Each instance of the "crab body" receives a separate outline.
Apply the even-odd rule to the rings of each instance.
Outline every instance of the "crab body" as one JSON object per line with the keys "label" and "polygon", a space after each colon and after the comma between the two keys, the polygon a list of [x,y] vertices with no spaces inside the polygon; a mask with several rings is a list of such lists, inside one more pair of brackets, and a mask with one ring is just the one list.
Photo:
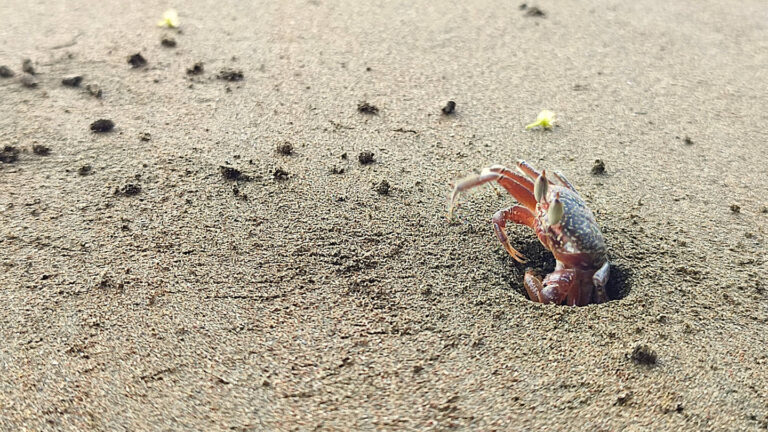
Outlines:
{"label": "crab body", "polygon": [[[602,265],[606,260],[606,247],[603,237],[592,212],[578,194],[565,187],[551,186],[547,199],[542,202],[537,203],[536,215],[533,228],[542,244],[553,253],[557,261],[572,268],[587,270],[594,270]],[[548,211],[552,201],[559,199],[563,207],[563,214],[558,224],[550,224]]]}
{"label": "crab body", "polygon": [[507,222],[522,224],[533,229],[543,246],[552,252],[556,260],[556,269],[541,281],[529,268],[525,273],[524,284],[530,299],[537,302],[576,305],[605,302],[607,298],[605,290],[610,270],[604,238],[591,211],[570,182],[559,172],[553,173],[557,184],[548,179],[544,170],[540,173],[524,161],[518,161],[517,167],[526,177],[501,166],[494,166],[484,169],[482,173],[459,182],[454,189],[451,201],[451,214],[460,193],[488,182],[495,181],[507,190],[520,204],[498,211],[492,219],[494,229],[503,246],[516,261],[524,263],[526,258],[511,246],[505,230]]}

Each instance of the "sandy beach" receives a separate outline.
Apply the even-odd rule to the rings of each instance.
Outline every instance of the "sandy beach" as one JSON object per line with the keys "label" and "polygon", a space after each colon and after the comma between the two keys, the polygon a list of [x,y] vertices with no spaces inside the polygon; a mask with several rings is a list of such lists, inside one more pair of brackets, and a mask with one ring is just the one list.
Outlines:
{"label": "sandy beach", "polygon": [[[768,228],[768,5],[764,2],[667,1],[501,2],[372,2],[316,0],[297,2],[188,1],[171,4],[145,0],[40,2],[0,1],[0,65],[8,69],[0,83],[0,430],[204,430],[209,431],[416,430],[732,431],[768,429],[768,264],[766,260]],[[494,236],[490,216],[515,202],[499,188],[482,187],[463,197],[453,222],[446,218],[452,183],[494,164],[513,166],[518,159],[565,173],[594,212],[613,262],[608,303],[575,308],[529,302],[522,285],[525,266],[511,259]],[[542,275],[552,270],[555,260],[527,227],[509,226],[510,241]],[[543,108],[557,113],[554,130],[524,129]],[[169,7],[178,9],[178,30],[156,25]],[[441,112],[448,101],[456,101],[454,113]],[[596,160],[603,161],[605,172],[592,172]]]}

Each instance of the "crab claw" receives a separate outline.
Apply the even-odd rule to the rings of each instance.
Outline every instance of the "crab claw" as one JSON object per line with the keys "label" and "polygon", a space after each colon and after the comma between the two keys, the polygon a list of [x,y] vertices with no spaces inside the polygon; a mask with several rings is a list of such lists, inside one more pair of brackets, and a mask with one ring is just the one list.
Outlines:
{"label": "crab claw", "polygon": [[555,225],[560,223],[564,214],[564,210],[563,205],[559,198],[561,197],[558,191],[556,197],[550,205],[548,211],[548,220],[550,225]]}
{"label": "crab claw", "polygon": [[548,181],[546,177],[546,171],[543,169],[541,174],[536,180],[534,186],[534,195],[537,202],[541,202],[545,199],[548,189]]}

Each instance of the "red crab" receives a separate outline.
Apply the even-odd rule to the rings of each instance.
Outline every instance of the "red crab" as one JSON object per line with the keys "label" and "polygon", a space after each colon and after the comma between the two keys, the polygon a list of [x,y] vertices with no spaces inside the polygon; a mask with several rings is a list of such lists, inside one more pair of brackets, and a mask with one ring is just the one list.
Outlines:
{"label": "red crab", "polygon": [[504,247],[515,260],[521,263],[525,262],[524,256],[512,247],[505,232],[507,221],[532,227],[543,246],[551,251],[556,259],[556,269],[542,280],[535,276],[531,269],[526,269],[524,285],[531,301],[581,306],[593,303],[601,303],[607,300],[605,288],[609,278],[610,270],[604,239],[591,211],[575,189],[562,173],[554,172],[555,183],[548,178],[545,171],[540,172],[524,161],[517,161],[517,168],[529,178],[497,165],[484,169],[480,175],[468,178],[455,185],[451,198],[449,217],[451,217],[459,194],[488,182],[495,181],[507,190],[520,204],[498,211],[491,220],[496,234]]}

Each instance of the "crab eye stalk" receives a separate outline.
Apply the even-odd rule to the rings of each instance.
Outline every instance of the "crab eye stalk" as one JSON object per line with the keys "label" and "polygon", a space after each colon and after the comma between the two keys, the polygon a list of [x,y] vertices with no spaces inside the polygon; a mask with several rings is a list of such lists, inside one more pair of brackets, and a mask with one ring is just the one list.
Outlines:
{"label": "crab eye stalk", "polygon": [[549,208],[548,213],[548,220],[550,225],[555,225],[561,222],[562,218],[564,214],[564,210],[563,205],[559,198],[559,193],[556,199],[554,199]]}
{"label": "crab eye stalk", "polygon": [[534,187],[534,195],[537,202],[542,202],[546,196],[548,189],[548,181],[546,178],[546,172],[542,171],[541,175],[537,178]]}

